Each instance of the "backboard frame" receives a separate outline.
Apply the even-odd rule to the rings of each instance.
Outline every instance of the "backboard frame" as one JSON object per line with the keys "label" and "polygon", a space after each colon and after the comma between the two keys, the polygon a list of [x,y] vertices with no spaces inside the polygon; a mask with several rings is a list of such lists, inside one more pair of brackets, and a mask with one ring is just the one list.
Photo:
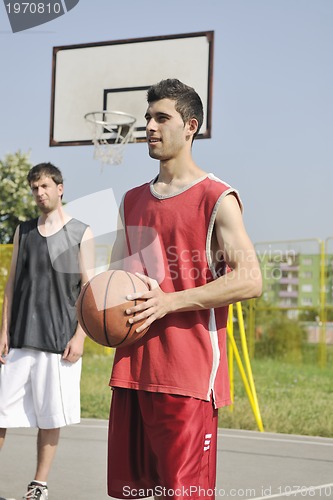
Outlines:
{"label": "backboard frame", "polygon": [[[108,41],[78,44],[53,47],[52,66],[52,79],[49,146],[70,146],[93,145],[87,130],[86,138],[81,132],[81,137],[76,137],[67,132],[63,132],[71,115],[71,110],[67,108],[72,105],[72,116],[76,116],[75,120],[84,120],[84,114],[91,111],[104,110],[124,111],[121,109],[113,109],[110,105],[110,100],[120,98],[124,101],[141,93],[143,104],[146,108],[146,93],[149,87],[164,78],[178,78],[185,83],[194,87],[202,98],[204,106],[204,123],[197,138],[211,138],[213,77],[214,36],[214,31],[197,32]],[[67,82],[71,81],[68,72],[73,71],[73,82],[71,90],[72,94],[76,96],[84,87],[80,88],[80,82],[76,80],[75,64],[70,64],[79,60],[82,67],[86,68],[91,60],[91,48],[96,55],[102,51],[115,51],[122,45],[121,49],[134,49],[139,53],[150,54],[150,51],[156,50],[157,44],[160,49],[164,43],[176,45],[180,49],[189,50],[189,44],[193,42],[200,45],[207,66],[204,71],[200,71],[200,77],[196,75],[195,79],[201,78],[200,83],[203,89],[204,99],[196,86],[185,78],[174,74],[163,75],[159,78],[150,78],[147,71],[147,80],[143,86],[142,81],[130,86],[107,85],[100,89],[100,106],[93,105],[93,109],[85,109],[84,113],[75,107],[75,99],[70,100],[66,94],[64,74]],[[138,122],[136,130],[136,142],[146,142],[144,122]],[[81,123],[73,121],[72,130],[78,130],[83,127]],[[184,63],[194,66],[194,61]],[[114,77],[110,69],[110,81]],[[64,67],[70,68],[65,74]],[[76,95],[75,84],[79,87]],[[131,114],[130,109],[125,111]],[[93,78],[87,79],[93,82]],[[165,48],[170,46],[164,44]],[[82,98],[80,102],[86,101]],[[62,103],[66,102],[66,106]]]}

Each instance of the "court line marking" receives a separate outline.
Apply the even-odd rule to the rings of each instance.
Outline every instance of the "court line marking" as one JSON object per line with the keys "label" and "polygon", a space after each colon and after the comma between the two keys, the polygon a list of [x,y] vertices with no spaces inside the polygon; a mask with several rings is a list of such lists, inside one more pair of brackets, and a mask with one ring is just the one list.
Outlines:
{"label": "court line marking", "polygon": [[[283,442],[287,443],[304,444],[312,445],[327,446],[333,446],[333,442],[328,442],[324,441],[322,442],[309,439],[309,440],[296,439],[292,438],[291,439],[283,438],[275,438],[263,435],[259,436],[249,436],[234,434],[222,434],[224,433],[219,431],[218,436],[223,438],[244,439],[264,441]],[[322,438],[318,437],[318,439],[331,439],[329,438]]]}
{"label": "court line marking", "polygon": [[[275,434],[276,437],[269,437],[263,433],[258,436],[252,435],[232,434],[219,429],[218,434],[222,439],[226,438],[237,439],[243,439],[274,442],[280,443],[285,442],[283,443],[300,444],[309,445],[326,446],[333,447],[333,439],[329,442],[323,440],[330,439],[330,438],[321,437],[317,436],[315,441],[313,436],[309,436],[309,439],[305,440],[300,435],[300,439],[296,439],[292,437],[290,439],[286,438],[278,437],[279,435]],[[92,424],[86,424],[81,422],[78,426],[85,428],[89,428],[104,429],[108,427],[108,421],[100,421],[100,425]],[[322,439],[323,441],[317,441]]]}

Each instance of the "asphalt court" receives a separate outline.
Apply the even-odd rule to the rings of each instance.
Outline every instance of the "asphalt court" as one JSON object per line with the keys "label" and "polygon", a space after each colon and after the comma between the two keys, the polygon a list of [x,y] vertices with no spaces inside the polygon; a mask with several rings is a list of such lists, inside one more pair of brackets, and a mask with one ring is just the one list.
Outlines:
{"label": "asphalt court", "polygon": [[[307,499],[333,499],[333,439],[239,430],[219,429],[218,442],[218,468],[216,490],[216,499],[263,500],[286,498]],[[83,419],[79,425],[63,428],[58,450],[49,479],[49,500],[109,500],[106,489],[107,420]],[[8,431],[6,441],[0,456],[0,499],[21,499],[27,484],[33,476],[35,467],[36,445],[36,429],[14,429]],[[185,497],[191,492],[183,491]],[[161,489],[157,494],[163,493]]]}

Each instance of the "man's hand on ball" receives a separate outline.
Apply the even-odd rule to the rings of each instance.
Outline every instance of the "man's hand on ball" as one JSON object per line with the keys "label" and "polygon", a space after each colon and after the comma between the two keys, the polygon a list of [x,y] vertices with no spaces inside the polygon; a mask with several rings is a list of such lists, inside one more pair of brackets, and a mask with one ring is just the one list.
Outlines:
{"label": "man's hand on ball", "polygon": [[139,333],[150,325],[156,320],[162,318],[172,310],[171,303],[171,298],[172,294],[163,292],[159,286],[158,282],[155,280],[139,273],[135,273],[149,288],[149,292],[140,292],[132,293],[125,298],[130,301],[134,301],[140,299],[138,304],[126,310],[126,314],[131,315],[135,315],[131,318],[129,318],[129,323],[134,324],[140,320],[147,319],[136,331]]}

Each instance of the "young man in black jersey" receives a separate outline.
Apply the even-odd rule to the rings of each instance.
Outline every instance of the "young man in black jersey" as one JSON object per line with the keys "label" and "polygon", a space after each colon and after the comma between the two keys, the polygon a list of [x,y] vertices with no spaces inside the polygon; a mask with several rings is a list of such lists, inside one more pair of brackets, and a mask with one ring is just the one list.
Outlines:
{"label": "young man in black jersey", "polygon": [[94,266],[94,247],[91,229],[85,224],[67,215],[62,207],[63,181],[61,170],[49,163],[43,163],[31,168],[27,178],[35,201],[40,211],[39,218],[21,223],[15,231],[11,268],[4,295],[2,323],[0,334],[0,449],[4,442],[7,428],[24,427],[38,427],[37,444],[37,464],[34,478],[28,486],[25,499],[47,500],[48,496],[47,480],[57,448],[61,427],[80,422],[80,391],[81,359],[84,347],[85,334],[77,321],[75,305],[82,285],[91,277]]}

